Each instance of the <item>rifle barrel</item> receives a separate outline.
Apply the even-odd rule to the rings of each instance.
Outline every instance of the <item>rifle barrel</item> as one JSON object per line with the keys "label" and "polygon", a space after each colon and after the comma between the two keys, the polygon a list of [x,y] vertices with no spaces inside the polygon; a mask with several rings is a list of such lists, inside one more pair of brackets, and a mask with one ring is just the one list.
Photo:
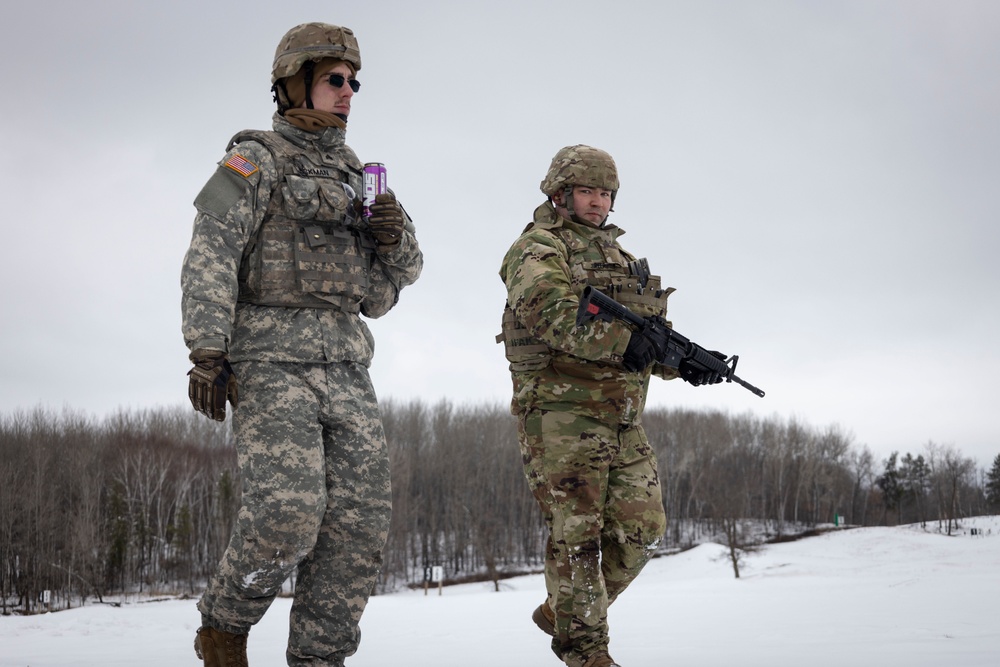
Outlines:
{"label": "rifle barrel", "polygon": [[735,382],[747,389],[756,395],[762,398],[766,395],[764,391],[749,383],[734,375],[730,378],[726,380]]}

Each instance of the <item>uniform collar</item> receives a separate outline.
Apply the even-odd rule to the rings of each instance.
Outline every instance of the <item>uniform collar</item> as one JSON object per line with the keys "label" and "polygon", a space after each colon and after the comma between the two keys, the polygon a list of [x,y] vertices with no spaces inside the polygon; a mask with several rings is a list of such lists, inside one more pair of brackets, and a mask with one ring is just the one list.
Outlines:
{"label": "uniform collar", "polygon": [[614,224],[606,223],[599,228],[565,219],[559,215],[551,201],[546,201],[535,209],[533,218],[535,226],[550,229],[563,228],[582,236],[605,236],[610,240],[614,240],[626,232]]}
{"label": "uniform collar", "polygon": [[272,120],[273,130],[285,137],[297,145],[304,147],[311,144],[323,149],[330,149],[344,146],[346,142],[346,129],[332,126],[323,128],[319,131],[307,131],[293,125],[279,114],[275,113]]}

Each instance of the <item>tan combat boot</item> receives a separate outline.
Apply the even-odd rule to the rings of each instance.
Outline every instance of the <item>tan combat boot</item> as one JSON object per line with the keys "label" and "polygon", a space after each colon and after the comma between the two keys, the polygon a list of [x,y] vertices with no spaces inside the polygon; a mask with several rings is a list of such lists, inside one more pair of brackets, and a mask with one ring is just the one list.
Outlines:
{"label": "tan combat boot", "polygon": [[532,620],[542,631],[551,636],[555,636],[555,615],[547,601],[541,604],[532,614]]}
{"label": "tan combat boot", "polygon": [[203,660],[204,667],[248,667],[248,660],[246,651],[248,634],[234,634],[218,630],[211,627],[203,626],[198,629],[194,643],[194,648],[198,658]]}
{"label": "tan combat boot", "polygon": [[618,663],[614,661],[606,651],[602,651],[592,655],[583,663],[583,667],[621,667]]}

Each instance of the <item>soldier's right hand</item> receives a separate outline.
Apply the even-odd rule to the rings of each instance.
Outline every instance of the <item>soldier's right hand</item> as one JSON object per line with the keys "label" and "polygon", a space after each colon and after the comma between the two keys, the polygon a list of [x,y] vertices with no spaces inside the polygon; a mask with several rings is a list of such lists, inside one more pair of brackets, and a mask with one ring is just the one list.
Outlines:
{"label": "soldier's right hand", "polygon": [[652,335],[649,326],[632,332],[626,349],[624,353],[622,362],[625,369],[631,372],[640,372],[650,365],[661,356],[663,351],[659,349],[656,338]]}
{"label": "soldier's right hand", "polygon": [[237,379],[226,355],[216,351],[195,350],[190,356],[195,365],[189,373],[189,398],[195,410],[216,421],[224,421],[226,417],[226,400],[230,402],[235,410],[239,402]]}

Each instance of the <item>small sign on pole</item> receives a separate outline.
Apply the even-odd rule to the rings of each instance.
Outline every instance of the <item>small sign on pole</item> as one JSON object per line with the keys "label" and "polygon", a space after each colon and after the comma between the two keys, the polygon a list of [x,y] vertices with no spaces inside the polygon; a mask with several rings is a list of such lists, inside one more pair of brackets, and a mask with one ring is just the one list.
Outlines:
{"label": "small sign on pole", "polygon": [[432,571],[432,581],[438,582],[439,596],[443,594],[443,587],[444,571],[442,566],[433,566]]}
{"label": "small sign on pole", "polygon": [[436,565],[434,566],[428,566],[424,568],[424,586],[425,596],[427,595],[430,582],[434,582],[438,583],[439,593],[441,596],[443,587],[444,571],[443,566]]}

